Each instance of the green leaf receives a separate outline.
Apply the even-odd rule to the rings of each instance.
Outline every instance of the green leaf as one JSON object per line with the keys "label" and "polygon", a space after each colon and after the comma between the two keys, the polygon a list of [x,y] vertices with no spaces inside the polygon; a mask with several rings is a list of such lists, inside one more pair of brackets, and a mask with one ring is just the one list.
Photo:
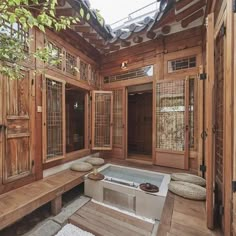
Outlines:
{"label": "green leaf", "polygon": [[80,14],[83,19],[84,17],[84,9],[82,7],[80,10]]}

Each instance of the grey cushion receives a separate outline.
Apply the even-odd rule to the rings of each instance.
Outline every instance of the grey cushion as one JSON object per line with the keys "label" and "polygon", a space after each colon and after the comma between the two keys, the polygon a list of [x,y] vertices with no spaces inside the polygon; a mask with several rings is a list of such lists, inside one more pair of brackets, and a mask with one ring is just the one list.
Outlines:
{"label": "grey cushion", "polygon": [[90,171],[93,167],[91,164],[83,162],[78,163],[72,164],[71,169],[72,170],[80,172],[83,172]]}
{"label": "grey cushion", "polygon": [[186,173],[174,173],[171,175],[171,179],[176,181],[180,181],[196,184],[202,186],[206,186],[206,180],[199,176]]}
{"label": "grey cushion", "polygon": [[190,183],[179,181],[171,181],[168,186],[169,190],[177,195],[181,196],[188,199],[197,200],[205,200],[206,198],[206,189],[198,185]]}
{"label": "grey cushion", "polygon": [[86,161],[86,162],[96,166],[97,165],[103,165],[105,161],[103,161],[105,160],[101,158],[91,157],[92,158],[88,158]]}

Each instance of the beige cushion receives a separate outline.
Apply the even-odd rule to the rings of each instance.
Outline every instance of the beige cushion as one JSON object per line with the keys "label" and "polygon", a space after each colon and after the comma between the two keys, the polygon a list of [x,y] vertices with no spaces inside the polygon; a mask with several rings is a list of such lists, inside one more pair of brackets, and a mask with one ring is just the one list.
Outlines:
{"label": "beige cushion", "polygon": [[174,173],[171,175],[171,179],[175,181],[180,181],[196,184],[202,186],[206,186],[206,180],[199,176],[194,175],[186,173]]}
{"label": "beige cushion", "polygon": [[79,163],[72,164],[71,169],[72,170],[82,172],[90,171],[93,167],[91,164],[83,162]]}
{"label": "beige cushion", "polygon": [[88,158],[86,161],[86,162],[96,166],[97,165],[103,165],[105,161],[103,161],[105,160],[101,158],[91,157],[92,158]]}
{"label": "beige cushion", "polygon": [[198,185],[190,183],[179,181],[171,181],[168,186],[168,189],[172,192],[178,195],[188,199],[197,200],[205,200],[206,198],[206,189]]}

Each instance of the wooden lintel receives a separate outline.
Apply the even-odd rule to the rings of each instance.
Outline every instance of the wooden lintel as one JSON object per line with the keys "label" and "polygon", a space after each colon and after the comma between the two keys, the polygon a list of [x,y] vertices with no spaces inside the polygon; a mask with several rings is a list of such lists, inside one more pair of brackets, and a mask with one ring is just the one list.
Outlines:
{"label": "wooden lintel", "polygon": [[200,9],[206,5],[206,1],[204,0],[200,0],[200,1],[190,6],[190,7],[176,15],[176,21],[178,22],[189,16]]}
{"label": "wooden lintel", "polygon": [[176,1],[175,7],[176,11],[179,11],[180,10],[192,2],[194,0],[181,0],[177,2]]}
{"label": "wooden lintel", "polygon": [[76,16],[76,10],[75,10],[72,8],[68,8],[58,9],[57,7],[56,11],[56,15],[59,16],[68,16],[66,17],[73,16],[71,17]]}
{"label": "wooden lintel", "polygon": [[161,31],[162,31],[163,34],[167,34],[170,33],[171,27],[170,25],[166,25],[164,26],[163,26]]}
{"label": "wooden lintel", "polygon": [[192,22],[196,20],[204,15],[204,11],[205,10],[201,9],[200,10],[196,12],[192,15],[183,20],[182,19],[181,25],[184,29],[185,28]]}
{"label": "wooden lintel", "polygon": [[131,42],[129,41],[122,40],[121,43],[122,48],[123,47],[127,47],[131,45]]}
{"label": "wooden lintel", "polygon": [[143,40],[144,39],[140,36],[136,36],[133,38],[133,42],[136,43],[141,43]]}
{"label": "wooden lintel", "polygon": [[148,31],[146,35],[148,37],[146,38],[153,39],[156,37],[156,33],[152,31]]}

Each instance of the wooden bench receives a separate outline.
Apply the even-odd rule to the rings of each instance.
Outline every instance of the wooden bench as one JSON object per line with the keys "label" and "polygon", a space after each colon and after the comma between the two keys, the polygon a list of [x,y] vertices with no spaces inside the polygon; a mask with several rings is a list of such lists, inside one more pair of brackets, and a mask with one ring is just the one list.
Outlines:
{"label": "wooden bench", "polygon": [[75,172],[70,170],[66,170],[43,179],[32,183],[17,189],[11,191],[4,194],[0,195],[0,230],[12,224],[26,215],[32,212],[41,206],[51,201],[51,206],[52,214],[54,215],[58,214],[61,210],[62,204],[62,194],[66,192],[76,186],[84,182],[84,176],[88,172]]}

